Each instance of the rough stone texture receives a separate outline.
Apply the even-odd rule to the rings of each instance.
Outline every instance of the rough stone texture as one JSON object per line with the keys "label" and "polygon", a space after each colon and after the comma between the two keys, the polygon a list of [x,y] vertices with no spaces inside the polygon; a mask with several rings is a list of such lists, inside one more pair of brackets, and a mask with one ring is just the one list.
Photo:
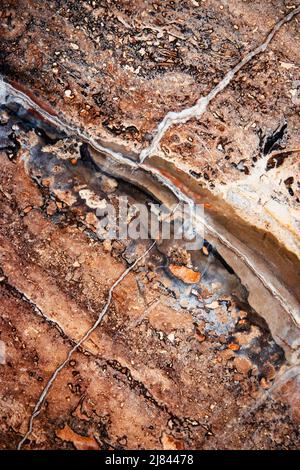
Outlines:
{"label": "rough stone texture", "polygon": [[[168,267],[179,260],[158,246],[117,286],[108,312],[102,324],[75,354],[55,380],[24,447],[32,449],[207,448],[299,449],[299,428],[297,367],[289,369],[266,324],[254,314],[234,276],[213,262],[207,277],[192,285],[183,283]],[[293,7],[287,1],[214,1],[135,2],[84,1],[22,2],[4,0],[1,15],[1,71],[6,79],[35,99],[45,110],[82,129],[91,136],[132,156],[148,146],[159,122],[168,111],[185,109],[206,93],[249,51],[261,43],[273,25]],[[1,204],[0,249],[0,337],[1,399],[0,448],[15,448],[28,429],[28,421],[39,396],[56,367],[96,319],[107,298],[108,289],[129,264],[147,248],[147,243],[102,243],[96,238],[97,219],[94,211],[101,201],[112,201],[115,194],[129,194],[133,203],[149,197],[121,182],[108,190],[104,175],[95,177],[95,170],[85,163],[71,137],[64,146],[45,144],[35,132],[11,121],[7,110],[1,114],[0,200]],[[299,256],[299,47],[299,21],[297,17],[277,34],[266,52],[249,63],[213,102],[203,117],[171,128],[163,138],[157,156],[170,162],[227,202],[247,221],[270,232],[293,253]],[[206,266],[204,253],[200,263],[178,257],[185,270]],[[269,138],[277,129],[278,133],[273,145]],[[94,200],[81,191],[93,191]]]}
{"label": "rough stone texture", "polygon": [[[241,406],[251,406],[253,398],[263,393],[259,383],[264,362],[267,357],[278,367],[282,364],[282,354],[274,344],[270,347],[268,333],[247,321],[245,327],[239,325],[240,309],[230,300],[225,309],[217,302],[207,301],[207,313],[213,309],[221,324],[231,322],[225,335],[218,334],[218,321],[205,331],[211,320],[199,306],[184,312],[173,297],[185,292],[184,286],[155,269],[149,277],[147,266],[142,264],[141,269],[127,277],[115,292],[109,314],[101,327],[58,377],[50,393],[44,410],[36,421],[31,439],[31,448],[68,448],[74,444],[70,443],[70,430],[66,435],[61,431],[68,426],[77,434],[94,438],[100,447],[151,448],[171,445],[194,448],[210,445],[205,441],[223,429],[225,423],[240,412]],[[39,189],[25,173],[21,155],[14,164],[1,154],[1,265],[4,276],[1,287],[1,340],[6,347],[1,385],[2,433],[1,444],[3,448],[14,448],[20,436],[25,433],[30,412],[42,388],[55,368],[64,358],[68,350],[86,331],[102,306],[108,288],[124,268],[118,252],[104,253],[100,243],[90,238],[71,216],[67,204],[59,211],[60,221],[47,216],[50,195]],[[236,376],[233,360],[236,354],[250,354],[257,373],[250,377]],[[202,296],[211,299],[211,284],[201,290]],[[152,253],[152,265],[159,264],[159,254]],[[232,343],[241,345],[232,349]]]}

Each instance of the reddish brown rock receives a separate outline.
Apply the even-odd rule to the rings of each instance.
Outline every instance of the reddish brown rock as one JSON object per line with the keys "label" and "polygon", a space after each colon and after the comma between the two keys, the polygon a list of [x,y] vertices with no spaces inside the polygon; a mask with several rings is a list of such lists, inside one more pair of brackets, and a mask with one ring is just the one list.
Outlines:
{"label": "reddish brown rock", "polygon": [[194,284],[199,282],[201,278],[201,273],[195,271],[190,268],[185,267],[187,266],[182,266],[171,264],[169,267],[170,272],[176,277],[178,278],[187,284]]}
{"label": "reddish brown rock", "polygon": [[238,372],[243,374],[246,375],[250,372],[253,367],[253,365],[249,359],[247,357],[239,356],[234,359],[234,365]]}
{"label": "reddish brown rock", "polygon": [[99,446],[93,437],[85,436],[83,436],[75,432],[67,425],[65,425],[63,429],[60,429],[56,430],[56,436],[65,441],[71,442],[77,450],[99,450]]}

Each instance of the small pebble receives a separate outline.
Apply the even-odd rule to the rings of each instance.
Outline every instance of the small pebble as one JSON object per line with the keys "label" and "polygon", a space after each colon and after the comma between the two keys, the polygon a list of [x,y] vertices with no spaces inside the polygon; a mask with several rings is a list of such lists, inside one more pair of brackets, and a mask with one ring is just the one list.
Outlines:
{"label": "small pebble", "polygon": [[112,193],[113,192],[117,189],[118,185],[118,183],[114,178],[103,176],[101,180],[101,190],[108,194]]}
{"label": "small pebble", "polygon": [[105,252],[111,252],[112,248],[112,244],[110,239],[105,239],[103,242],[103,248]]}
{"label": "small pebble", "polygon": [[275,376],[276,376],[276,372],[275,368],[271,363],[267,362],[263,367],[262,369],[262,373],[264,377],[268,380],[274,380]]}
{"label": "small pebble", "polygon": [[265,377],[262,377],[261,381],[260,379],[260,384],[263,389],[269,389],[271,385],[267,380]]}
{"label": "small pebble", "polygon": [[199,332],[200,333],[196,333],[197,338],[200,343],[204,342],[206,340],[206,336],[203,334]]}
{"label": "small pebble", "polygon": [[3,125],[8,123],[9,119],[9,115],[6,110],[1,110],[0,113],[0,123]]}
{"label": "small pebble", "polygon": [[5,344],[1,339],[0,342],[0,365],[5,365],[6,361],[6,348]]}
{"label": "small pebble", "polygon": [[54,215],[57,209],[57,207],[54,201],[51,200],[48,205],[46,211],[48,216],[50,216]]}

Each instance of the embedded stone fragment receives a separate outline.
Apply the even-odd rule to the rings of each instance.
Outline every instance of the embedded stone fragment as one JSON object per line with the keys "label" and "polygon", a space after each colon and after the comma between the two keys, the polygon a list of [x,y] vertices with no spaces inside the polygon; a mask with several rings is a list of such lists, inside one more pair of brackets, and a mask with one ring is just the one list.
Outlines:
{"label": "embedded stone fragment", "polygon": [[104,192],[108,194],[112,193],[116,190],[118,186],[118,181],[113,178],[105,176],[102,176],[101,181],[101,185],[100,183],[101,188]]}
{"label": "embedded stone fragment", "polygon": [[245,375],[252,369],[253,365],[250,360],[247,357],[239,356],[234,358],[234,365],[238,372]]}
{"label": "embedded stone fragment", "polygon": [[99,450],[99,446],[95,439],[93,437],[87,436],[83,436],[75,432],[74,432],[66,423],[64,427],[65,428],[56,430],[56,436],[65,441],[71,442],[75,447],[78,450]]}
{"label": "embedded stone fragment", "polygon": [[201,278],[201,273],[185,266],[182,266],[171,264],[170,263],[169,268],[170,272],[176,277],[182,281],[187,284],[194,284],[199,282]]}

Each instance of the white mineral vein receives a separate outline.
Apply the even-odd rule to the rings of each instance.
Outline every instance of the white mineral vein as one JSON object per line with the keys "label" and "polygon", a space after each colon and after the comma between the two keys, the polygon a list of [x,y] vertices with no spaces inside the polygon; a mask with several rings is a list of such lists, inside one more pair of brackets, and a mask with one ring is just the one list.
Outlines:
{"label": "white mineral vein", "polygon": [[175,124],[182,124],[193,118],[200,118],[206,111],[211,101],[221,92],[227,87],[237,73],[256,56],[265,51],[275,35],[285,23],[289,22],[293,17],[300,13],[300,5],[293,10],[279,21],[275,25],[266,38],[264,42],[246,55],[234,68],[230,70],[218,84],[205,96],[199,98],[195,105],[177,112],[170,111],[159,124],[157,128],[153,139],[149,147],[141,151],[140,156],[140,161],[143,162],[148,157],[158,151],[159,145],[162,139],[169,128]]}
{"label": "white mineral vein", "polygon": [[[243,423],[244,423],[247,418],[253,414],[270,398],[272,399],[272,394],[278,390],[286,383],[291,380],[296,380],[297,385],[300,385],[300,365],[294,365],[285,369],[283,368],[281,369],[275,379],[275,380],[270,388],[266,390],[261,390],[261,396],[254,401],[253,405],[245,410],[241,409],[241,413],[229,420],[224,427],[222,431],[218,436],[218,445],[222,444],[222,440],[223,436],[226,440],[227,435],[233,428],[235,429]],[[298,391],[296,387],[296,391],[290,391],[290,398],[296,400]],[[246,450],[246,442],[242,447],[243,450]],[[253,434],[255,435],[257,431]]]}
{"label": "white mineral vein", "polygon": [[[194,117],[199,118],[204,114],[211,101],[221,92],[225,89],[239,71],[256,56],[264,52],[275,35],[281,28],[286,23],[300,13],[300,5],[277,22],[263,43],[245,56],[234,68],[230,70],[220,82],[211,90],[209,94],[199,99],[194,106],[184,109],[179,112],[168,112],[164,119],[159,124],[152,142],[148,148],[143,150],[140,155],[140,161],[142,164],[147,157],[157,151],[161,140],[167,131],[172,125],[177,124],[184,123]],[[48,381],[39,398],[35,406],[30,418],[27,432],[18,444],[18,449],[22,449],[21,448],[32,432],[34,419],[38,416],[45,400],[57,376],[66,365],[71,357],[90,336],[99,325],[103,319],[110,305],[113,291],[127,275],[149,252],[157,242],[153,242],[149,248],[129,267],[125,270],[122,274],[114,283],[109,290],[107,300],[97,319],[93,325],[73,347],[69,352],[66,358],[55,370]],[[5,102],[7,95],[12,94],[23,105],[29,105],[40,112],[48,121],[70,132],[75,134],[88,141],[96,150],[110,155],[114,160],[124,164],[134,169],[139,167],[148,172],[151,170],[125,157],[121,154],[103,146],[82,131],[68,124],[64,123],[58,118],[44,111],[25,94],[16,90],[9,84],[0,79],[0,101]],[[265,285],[277,297],[281,304],[285,301],[272,285],[268,284],[263,277],[259,275],[248,259],[227,241],[222,235],[217,232],[203,220],[202,222],[212,234],[218,237],[220,241],[241,257],[243,260],[260,279]],[[190,199],[176,187],[165,177],[153,171],[165,186],[166,186],[181,200],[185,201],[192,207],[194,202]]]}

